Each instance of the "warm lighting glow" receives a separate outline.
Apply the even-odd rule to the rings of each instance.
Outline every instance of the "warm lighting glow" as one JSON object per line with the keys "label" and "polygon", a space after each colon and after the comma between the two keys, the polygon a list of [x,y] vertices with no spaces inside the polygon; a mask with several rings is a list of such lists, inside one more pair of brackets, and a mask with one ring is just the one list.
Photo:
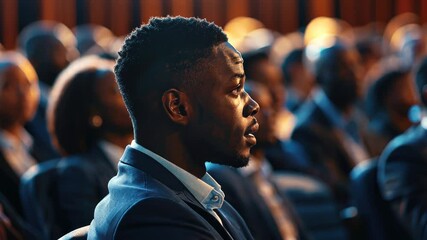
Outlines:
{"label": "warm lighting glow", "polygon": [[314,39],[316,39],[324,35],[338,35],[346,41],[351,42],[354,38],[351,25],[344,21],[343,20],[326,17],[319,17],[312,20],[307,26],[304,37],[304,41],[306,44],[310,43]]}
{"label": "warm lighting glow", "polygon": [[253,18],[247,17],[238,17],[231,20],[224,26],[224,30],[226,33],[228,37],[230,43],[235,46],[239,44],[248,33],[254,30],[264,27],[263,23]]}

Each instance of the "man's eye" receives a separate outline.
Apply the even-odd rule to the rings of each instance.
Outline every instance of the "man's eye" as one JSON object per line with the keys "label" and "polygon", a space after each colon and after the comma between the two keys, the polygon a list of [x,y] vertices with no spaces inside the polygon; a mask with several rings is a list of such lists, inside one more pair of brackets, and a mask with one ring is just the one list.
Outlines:
{"label": "man's eye", "polygon": [[235,88],[232,92],[232,94],[237,96],[238,95],[240,94],[243,88],[242,89],[242,85],[239,85],[239,86]]}

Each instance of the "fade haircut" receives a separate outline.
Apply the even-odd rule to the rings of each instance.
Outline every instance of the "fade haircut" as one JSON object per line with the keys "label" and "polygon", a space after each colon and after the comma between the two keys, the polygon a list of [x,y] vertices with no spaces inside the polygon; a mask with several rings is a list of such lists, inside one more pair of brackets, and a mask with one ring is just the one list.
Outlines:
{"label": "fade haircut", "polygon": [[199,75],[206,70],[208,59],[213,53],[213,48],[227,41],[227,37],[220,27],[203,19],[178,17],[155,17],[150,19],[148,23],[136,28],[125,40],[116,63],[115,72],[118,84],[128,110],[134,123],[137,116],[146,111],[158,110],[162,92],[170,88],[184,89],[193,87],[201,81]]}

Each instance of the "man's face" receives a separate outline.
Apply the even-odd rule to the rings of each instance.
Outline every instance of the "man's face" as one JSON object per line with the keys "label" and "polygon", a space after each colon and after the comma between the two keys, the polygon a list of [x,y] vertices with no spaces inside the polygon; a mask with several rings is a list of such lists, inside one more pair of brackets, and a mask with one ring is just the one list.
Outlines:
{"label": "man's face", "polygon": [[408,112],[411,107],[419,103],[418,101],[417,94],[415,88],[414,81],[409,73],[397,81],[392,88],[390,93],[385,100],[386,102],[386,107],[390,114],[396,113],[392,115],[397,115],[403,117],[408,117]]}
{"label": "man's face", "polygon": [[358,60],[358,55],[353,51],[347,50],[343,50],[335,55],[335,59],[330,59],[327,61],[331,61],[331,64],[326,67],[328,69],[324,69],[325,78],[324,89],[328,96],[332,100],[337,104],[345,106],[351,105],[358,100],[357,99],[361,97],[362,93],[362,84],[360,74],[361,69]]}
{"label": "man's face", "polygon": [[228,43],[224,43],[214,48],[212,55],[205,64],[209,65],[204,72],[200,75],[202,84],[198,85],[197,89],[190,94],[191,105],[193,114],[190,117],[186,137],[187,143],[194,158],[199,159],[204,162],[207,161],[237,167],[241,167],[247,165],[250,153],[250,148],[256,144],[256,137],[252,134],[257,131],[258,125],[254,116],[259,109],[258,104],[245,92],[244,87],[245,79],[243,67],[243,61],[240,54]]}

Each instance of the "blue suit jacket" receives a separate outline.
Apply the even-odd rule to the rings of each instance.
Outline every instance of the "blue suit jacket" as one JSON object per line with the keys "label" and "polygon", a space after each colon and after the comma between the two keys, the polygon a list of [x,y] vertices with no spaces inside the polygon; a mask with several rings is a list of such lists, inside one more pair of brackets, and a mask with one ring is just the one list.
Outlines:
{"label": "blue suit jacket", "polygon": [[415,239],[427,239],[427,130],[419,126],[410,129],[390,142],[379,159],[378,172],[378,183],[384,199],[390,203],[395,213],[401,221],[404,224]]}
{"label": "blue suit jacket", "polygon": [[[258,192],[257,188],[248,177],[244,176],[236,169],[221,165],[213,164],[208,164],[207,166],[209,174],[216,179],[221,186],[228,200],[239,212],[248,225],[249,228],[255,239],[259,240],[270,239],[282,239],[279,229],[270,210],[262,197]],[[290,219],[297,228],[299,235],[299,239],[308,239],[301,223],[289,201],[278,191],[284,201],[282,203],[290,215]]]}
{"label": "blue suit jacket", "polygon": [[182,239],[253,239],[246,225],[240,216],[227,202],[216,212],[222,220],[223,226],[207,211],[203,207],[177,178],[160,164],[150,157],[132,148],[127,147],[119,165],[119,172],[109,183],[109,194],[98,205],[95,210],[95,216],[89,229],[88,239]]}
{"label": "blue suit jacket", "polygon": [[87,154],[79,154],[66,157],[59,162],[58,167],[57,183],[58,213],[58,219],[63,234],[80,227],[88,225],[93,218],[93,213],[96,206],[108,193],[107,187],[109,180],[117,174],[115,166],[98,146],[94,146]]}

